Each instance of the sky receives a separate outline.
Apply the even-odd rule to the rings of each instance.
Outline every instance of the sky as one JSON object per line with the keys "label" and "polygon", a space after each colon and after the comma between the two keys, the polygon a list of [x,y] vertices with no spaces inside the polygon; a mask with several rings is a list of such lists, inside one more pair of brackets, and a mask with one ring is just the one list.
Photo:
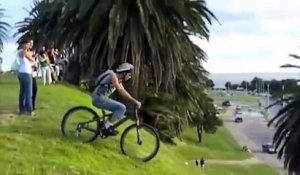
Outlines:
{"label": "sky", "polygon": [[[210,38],[208,42],[191,36],[193,41],[203,49],[208,54],[208,59],[204,66],[211,73],[241,73],[264,72],[295,72],[295,69],[283,69],[278,66],[288,63],[300,64],[300,60],[296,60],[287,56],[291,53],[300,54],[300,42],[299,38],[300,30],[300,15],[299,6],[300,4],[298,0],[211,0],[207,0],[208,7],[217,17],[221,25],[216,22],[209,26],[210,32]],[[6,20],[13,26],[29,14],[22,8],[29,9],[31,0],[0,0],[1,7],[6,9]],[[1,54],[4,59],[4,68],[8,70],[15,57],[15,39],[10,38],[4,47],[4,52]],[[11,36],[15,30],[11,29]]]}

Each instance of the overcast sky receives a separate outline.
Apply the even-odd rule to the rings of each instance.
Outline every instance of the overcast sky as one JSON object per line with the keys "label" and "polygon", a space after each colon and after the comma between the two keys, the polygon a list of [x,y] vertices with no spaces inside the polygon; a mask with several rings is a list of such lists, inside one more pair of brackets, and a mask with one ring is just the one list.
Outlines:
{"label": "overcast sky", "polygon": [[[291,53],[300,53],[300,42],[299,38],[300,34],[300,13],[299,9],[300,1],[294,0],[208,0],[208,6],[214,13],[222,24],[215,23],[210,27],[211,31],[210,43],[194,38],[192,39],[203,48],[207,53],[209,58],[205,65],[206,69],[212,73],[259,72],[290,72],[296,70],[290,69],[280,69],[279,66],[286,63],[291,63],[300,64],[300,60],[293,60],[287,56]],[[1,7],[6,9],[7,21],[12,25],[26,17],[27,13],[23,8],[29,8],[31,0],[0,0]],[[12,61],[15,57],[15,47],[14,40],[10,39],[5,46],[3,56],[6,68],[9,68]]]}

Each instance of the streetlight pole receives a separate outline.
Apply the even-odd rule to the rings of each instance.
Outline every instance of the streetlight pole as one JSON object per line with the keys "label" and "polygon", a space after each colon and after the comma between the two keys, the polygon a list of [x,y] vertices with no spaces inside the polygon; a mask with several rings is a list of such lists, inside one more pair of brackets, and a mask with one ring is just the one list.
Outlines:
{"label": "streetlight pole", "polygon": [[[269,96],[270,92],[269,89],[270,84],[268,82],[267,87],[267,106],[271,105],[269,104],[270,100],[269,97],[270,99],[270,94]],[[269,110],[268,108],[267,111]]]}
{"label": "streetlight pole", "polygon": [[266,81],[262,80],[262,94],[266,93],[265,92],[265,82]]}
{"label": "streetlight pole", "polygon": [[[282,100],[284,100],[284,88],[285,90],[284,79],[282,82],[282,88],[281,86],[282,90]],[[284,101],[282,101],[282,106],[284,106]]]}

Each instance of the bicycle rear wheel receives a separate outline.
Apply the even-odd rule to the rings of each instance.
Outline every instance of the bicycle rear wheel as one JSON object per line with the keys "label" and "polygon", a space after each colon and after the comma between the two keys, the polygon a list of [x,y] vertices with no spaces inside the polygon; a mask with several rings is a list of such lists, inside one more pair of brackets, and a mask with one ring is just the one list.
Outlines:
{"label": "bicycle rear wheel", "polygon": [[84,142],[90,142],[94,141],[97,137],[99,133],[100,121],[100,119],[97,113],[92,109],[88,107],[84,106],[77,106],[68,110],[64,115],[61,124],[61,130],[63,135],[71,139],[75,139],[80,140]]}
{"label": "bicycle rear wheel", "polygon": [[146,162],[154,158],[157,154],[159,150],[160,146],[160,140],[158,134],[155,129],[151,126],[147,124],[143,123],[138,126],[135,124],[131,125],[125,129],[121,136],[120,144],[121,152],[125,155],[134,158],[139,159],[145,162]]}

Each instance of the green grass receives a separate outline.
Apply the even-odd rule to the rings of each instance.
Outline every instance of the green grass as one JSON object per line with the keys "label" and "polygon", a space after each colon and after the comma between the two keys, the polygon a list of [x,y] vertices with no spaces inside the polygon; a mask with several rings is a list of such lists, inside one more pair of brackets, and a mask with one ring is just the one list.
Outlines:
{"label": "green grass", "polygon": [[197,138],[196,132],[196,128],[191,128],[186,130],[183,135],[183,143],[178,142],[179,144],[176,149],[189,160],[198,159],[202,157],[206,159],[211,159],[234,160],[240,160],[249,158],[252,156],[248,153],[241,151],[241,148],[228,131],[224,127],[220,127],[215,134],[203,134],[202,143],[197,142],[196,138]]}
{"label": "green grass", "polygon": [[209,93],[211,97],[215,100],[216,103],[220,105],[223,101],[227,100],[244,105],[257,106],[258,104],[258,97],[254,96],[252,96],[248,95],[243,92],[235,91],[231,91],[228,93],[233,93],[233,96],[221,96],[218,92],[214,91],[210,91]]}
{"label": "green grass", "polygon": [[279,175],[270,167],[265,165],[259,164],[257,165],[240,166],[232,165],[209,165],[205,167],[205,171],[207,175]]}
{"label": "green grass", "polygon": [[[0,148],[0,174],[7,175],[67,175],[105,175],[109,174],[114,175],[120,175],[129,172],[133,175],[164,174],[172,175],[173,174],[201,174],[201,170],[185,165],[185,158],[172,147],[162,144],[158,156],[152,161],[145,163],[125,157],[119,152],[119,137],[111,138],[104,140],[99,139],[92,143],[86,144],[65,139],[60,132],[60,124],[63,113],[71,107],[78,105],[91,105],[89,96],[73,88],[60,85],[44,86],[39,86],[37,104],[37,117],[16,116],[6,115],[5,113],[17,112],[18,85],[16,77],[1,76],[0,77],[0,85],[1,89],[0,96]],[[119,130],[124,130],[124,127]]]}
{"label": "green grass", "polygon": [[[196,129],[187,129],[183,136],[184,142],[177,142],[178,146],[173,146],[162,144],[158,156],[150,162],[145,163],[128,158],[124,156],[120,153],[119,142],[119,136],[109,138],[105,140],[99,139],[92,143],[86,144],[65,139],[60,132],[60,124],[62,116],[69,108],[78,105],[86,105],[91,107],[91,100],[89,96],[73,87],[60,85],[43,86],[39,84],[37,103],[37,117],[30,117],[13,115],[7,114],[17,112],[18,100],[18,88],[17,78],[11,75],[7,76],[0,75],[0,148],[0,174],[7,175],[85,175],[122,175],[128,171],[130,175],[146,175],[150,174],[171,175],[180,174],[184,175],[195,174],[204,174],[201,170],[193,166],[187,166],[184,162],[202,157],[206,159],[236,159],[240,160],[251,156],[247,153],[241,152],[239,147],[227,130],[221,127],[216,134],[204,134],[202,144],[197,143]],[[207,170],[213,172],[223,168],[230,172],[231,166],[209,166]],[[121,133],[126,126],[123,126],[119,130]],[[246,167],[239,167],[243,171]],[[255,174],[264,174],[259,172]],[[232,171],[236,171],[234,167]]]}

